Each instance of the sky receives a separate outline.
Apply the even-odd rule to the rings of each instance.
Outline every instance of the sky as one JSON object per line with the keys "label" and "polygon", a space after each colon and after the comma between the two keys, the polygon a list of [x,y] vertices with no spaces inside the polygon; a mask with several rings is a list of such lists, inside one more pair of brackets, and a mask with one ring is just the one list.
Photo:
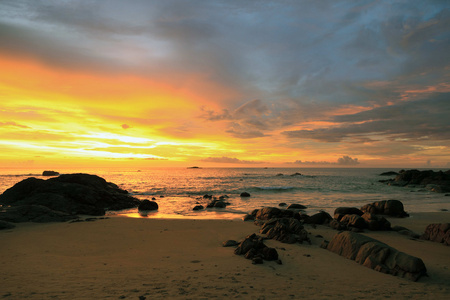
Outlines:
{"label": "sky", "polygon": [[158,167],[345,167],[450,168],[450,2],[429,0],[379,1],[289,1],[229,0],[188,1],[178,0],[152,1],[0,0],[0,167],[126,167],[135,168]]}

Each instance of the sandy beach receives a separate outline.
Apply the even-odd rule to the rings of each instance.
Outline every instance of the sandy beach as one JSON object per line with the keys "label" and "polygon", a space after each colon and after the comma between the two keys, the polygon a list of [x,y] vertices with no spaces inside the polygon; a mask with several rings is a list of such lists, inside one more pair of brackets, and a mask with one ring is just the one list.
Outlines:
{"label": "sandy beach", "polygon": [[[305,226],[311,237],[312,244],[284,244],[270,239],[264,243],[276,248],[283,263],[265,262],[261,265],[252,265],[250,260],[233,254],[234,248],[221,247],[222,242],[229,239],[240,240],[252,233],[258,233],[259,228],[250,222],[223,220],[141,219],[122,217],[112,217],[91,222],[37,224],[33,223],[19,224],[15,229],[0,231],[0,298],[9,299],[223,299],[231,298],[258,299],[448,299],[450,295],[450,247],[429,241],[415,240],[395,232],[368,232],[364,233],[399,250],[422,259],[427,267],[429,277],[423,277],[416,282],[377,272],[321,248],[320,244],[325,239],[329,240],[337,232],[325,226]],[[428,224],[450,221],[450,212],[412,214],[409,218],[400,219],[390,218],[391,224],[407,227],[417,233],[422,233]]]}

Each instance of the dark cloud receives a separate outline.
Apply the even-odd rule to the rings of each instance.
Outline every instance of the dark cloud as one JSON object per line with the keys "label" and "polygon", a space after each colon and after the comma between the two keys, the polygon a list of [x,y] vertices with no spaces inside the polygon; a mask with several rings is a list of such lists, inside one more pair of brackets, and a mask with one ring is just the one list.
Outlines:
{"label": "dark cloud", "polygon": [[357,140],[364,138],[374,141],[382,137],[392,141],[399,141],[403,140],[414,141],[436,140],[441,141],[448,141],[450,138],[450,123],[447,117],[450,113],[450,106],[448,105],[450,97],[450,93],[442,93],[440,94],[433,94],[424,99],[413,101],[401,102],[398,104],[375,108],[354,114],[341,115],[331,118],[335,125],[329,127],[310,130],[301,130],[287,131],[283,132],[288,138],[299,138],[312,139],[325,142],[340,142],[349,138]]}
{"label": "dark cloud", "polygon": [[344,156],[340,158],[339,158],[337,162],[338,165],[358,165],[359,163],[358,158],[352,158],[348,156]]}
{"label": "dark cloud", "polygon": [[233,164],[258,164],[263,163],[265,162],[255,161],[241,160],[236,158],[226,157],[210,157],[206,158],[199,161],[208,162],[220,163]]}
{"label": "dark cloud", "polygon": [[123,124],[120,126],[124,129],[127,129],[131,127],[127,124]]}

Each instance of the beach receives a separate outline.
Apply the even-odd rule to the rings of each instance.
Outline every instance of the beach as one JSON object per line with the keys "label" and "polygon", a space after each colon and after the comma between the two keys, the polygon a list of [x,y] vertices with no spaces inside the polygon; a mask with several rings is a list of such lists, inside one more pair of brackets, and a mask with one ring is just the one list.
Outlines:
{"label": "beach", "polygon": [[[14,229],[0,231],[0,298],[11,299],[222,299],[230,298],[257,299],[447,299],[450,295],[450,247],[434,242],[413,239],[393,231],[385,232],[373,232],[366,230],[364,234],[384,242],[400,251],[421,258],[427,267],[429,277],[422,277],[416,282],[375,271],[319,247],[323,240],[329,240],[338,232],[326,226],[304,226],[310,234],[312,244],[285,244],[272,240],[265,241],[266,245],[276,248],[283,264],[267,261],[260,265],[254,265],[242,256],[234,255],[234,247],[223,247],[222,242],[231,239],[239,241],[251,233],[258,233],[259,227],[250,222],[230,220],[153,219],[118,217],[114,216],[89,222],[61,223],[21,223]],[[431,213],[414,213],[408,218],[388,218],[392,225],[401,225],[421,235],[428,224],[450,221],[450,212]]]}

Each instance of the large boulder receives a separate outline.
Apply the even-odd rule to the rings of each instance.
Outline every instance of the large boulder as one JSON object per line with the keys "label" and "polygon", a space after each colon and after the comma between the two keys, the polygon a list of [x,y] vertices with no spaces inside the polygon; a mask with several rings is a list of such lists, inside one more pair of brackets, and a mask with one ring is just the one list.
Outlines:
{"label": "large boulder", "polygon": [[365,206],[361,207],[361,211],[365,213],[378,214],[386,215],[396,217],[405,217],[410,216],[404,211],[404,207],[402,202],[398,200],[382,200],[384,201],[379,201],[364,205]]}
{"label": "large boulder", "polygon": [[0,195],[0,205],[13,207],[17,206],[38,205],[49,208],[50,210],[62,212],[71,215],[79,214],[94,215],[104,215],[106,210],[117,210],[135,207],[141,202],[139,200],[129,195],[127,191],[121,189],[116,185],[107,181],[99,176],[86,174],[65,174],[45,180],[32,177],[26,179],[16,184]]}
{"label": "large boulder", "polygon": [[440,224],[429,224],[426,228],[424,234],[419,238],[426,240],[434,241],[435,242],[442,243],[447,246],[450,245],[450,223],[444,223]]}
{"label": "large boulder", "polygon": [[414,281],[418,280],[421,276],[426,275],[427,270],[423,262],[420,258],[414,257],[399,251],[379,241],[357,233],[345,231],[346,232],[337,233],[329,243],[325,245],[326,249],[349,259],[353,260],[362,265],[383,273],[394,275],[406,278]]}

